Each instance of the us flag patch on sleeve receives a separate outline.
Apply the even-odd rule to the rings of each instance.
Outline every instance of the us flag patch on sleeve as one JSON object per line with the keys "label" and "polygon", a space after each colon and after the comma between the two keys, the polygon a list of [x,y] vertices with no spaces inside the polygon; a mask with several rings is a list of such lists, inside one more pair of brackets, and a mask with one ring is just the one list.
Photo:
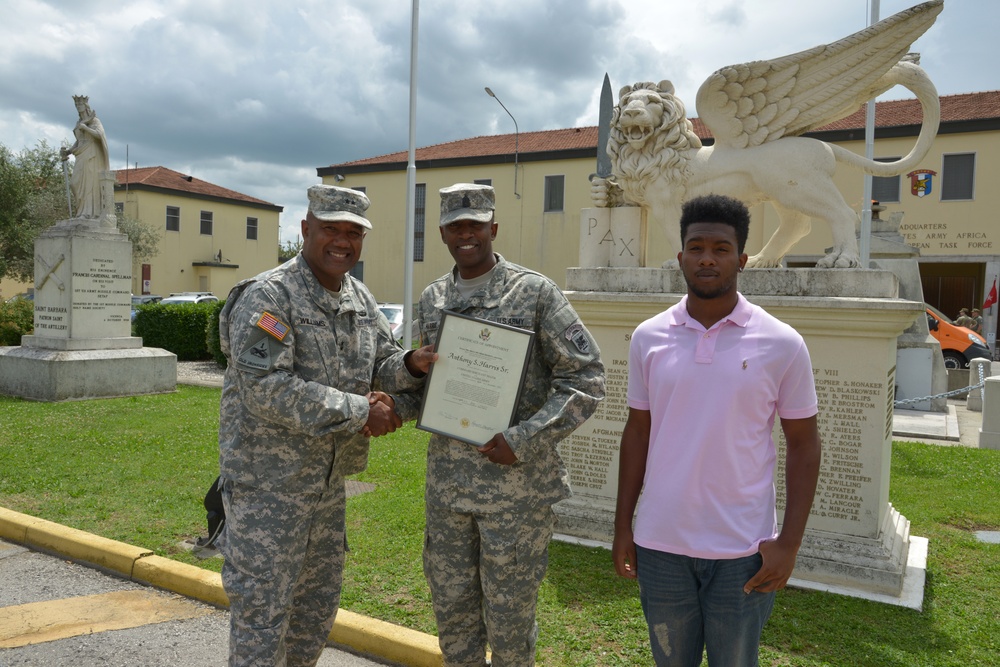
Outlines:
{"label": "us flag patch on sleeve", "polygon": [[265,310],[256,323],[256,326],[264,330],[279,341],[282,341],[289,331],[289,326],[279,320]]}

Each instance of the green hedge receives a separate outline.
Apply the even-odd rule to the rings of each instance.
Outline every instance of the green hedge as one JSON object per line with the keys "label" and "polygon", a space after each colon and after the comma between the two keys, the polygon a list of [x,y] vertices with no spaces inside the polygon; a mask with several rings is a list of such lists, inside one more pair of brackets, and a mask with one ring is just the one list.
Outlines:
{"label": "green hedge", "polygon": [[19,346],[21,342],[21,336],[33,333],[33,301],[25,299],[18,299],[11,302],[0,302],[0,346]]}
{"label": "green hedge", "polygon": [[210,322],[214,314],[217,321],[216,301],[197,304],[147,304],[138,307],[134,325],[135,335],[142,338],[144,347],[162,348],[177,355],[178,361],[196,361],[213,359],[206,340]]}
{"label": "green hedge", "polygon": [[226,302],[224,301],[210,302],[211,311],[206,334],[206,343],[209,353],[219,366],[226,368],[228,364],[226,357],[221,351],[220,346],[219,319],[220,314]]}

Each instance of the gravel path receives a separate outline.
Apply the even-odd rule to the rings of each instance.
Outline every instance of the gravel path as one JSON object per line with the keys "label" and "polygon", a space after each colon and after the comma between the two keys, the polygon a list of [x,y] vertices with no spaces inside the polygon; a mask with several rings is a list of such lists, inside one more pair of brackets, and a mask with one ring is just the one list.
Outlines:
{"label": "gravel path", "polygon": [[196,362],[177,362],[177,383],[184,384],[217,387],[221,387],[222,385],[224,370],[214,361],[198,361]]}

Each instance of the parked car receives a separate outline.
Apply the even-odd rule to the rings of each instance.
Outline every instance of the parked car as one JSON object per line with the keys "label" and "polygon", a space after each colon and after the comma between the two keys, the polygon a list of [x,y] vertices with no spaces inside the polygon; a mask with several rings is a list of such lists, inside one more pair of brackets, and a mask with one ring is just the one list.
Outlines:
{"label": "parked car", "polygon": [[[377,304],[380,310],[386,317],[390,325],[393,337],[397,340],[402,340],[403,336],[404,318],[404,307],[402,304],[388,303]],[[417,324],[414,320],[411,326],[411,340],[419,336]]]}
{"label": "parked car", "polygon": [[951,369],[968,369],[971,359],[980,358],[992,359],[991,353],[983,337],[967,328],[957,325],[948,317],[935,308],[925,303],[928,327],[932,336],[938,341],[941,346],[946,368]]}
{"label": "parked car", "polygon": [[133,294],[131,298],[133,306],[151,303],[156,303],[162,300],[163,296],[150,294],[136,295]]}
{"label": "parked car", "polygon": [[20,300],[34,301],[34,293],[32,292],[30,293],[24,293],[13,296],[6,300],[9,304]]}
{"label": "parked car", "polygon": [[131,321],[134,321],[137,313],[137,306],[147,304],[157,303],[162,300],[162,296],[149,294],[137,295],[131,295]]}
{"label": "parked car", "polygon": [[158,303],[165,304],[186,304],[193,303],[214,302],[219,300],[215,295],[209,292],[184,292],[180,293],[172,293]]}

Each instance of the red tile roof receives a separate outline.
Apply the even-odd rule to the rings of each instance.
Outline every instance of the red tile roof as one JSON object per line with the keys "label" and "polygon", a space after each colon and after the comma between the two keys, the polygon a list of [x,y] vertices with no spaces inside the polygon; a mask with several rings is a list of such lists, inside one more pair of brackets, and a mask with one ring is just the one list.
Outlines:
{"label": "red tile roof", "polygon": [[183,174],[162,166],[121,169],[116,172],[117,188],[141,186],[158,189],[182,192],[189,195],[231,200],[242,203],[270,207],[280,210],[283,208],[274,204]]}
{"label": "red tile roof", "polygon": [[[597,148],[597,126],[576,128],[474,137],[415,149],[417,161],[427,161],[509,155],[514,154],[516,140],[518,153],[523,154]],[[944,96],[940,98],[942,123],[991,119],[1000,119],[1000,91],[983,92]],[[876,127],[882,128],[915,125],[920,125],[921,115],[919,102],[915,99],[880,102],[876,103]],[[408,151],[399,152],[333,165],[326,169],[408,162]],[[856,113],[816,131],[864,130],[865,114],[863,105]],[[691,118],[695,131],[703,139],[711,138],[711,132],[696,118]]]}

